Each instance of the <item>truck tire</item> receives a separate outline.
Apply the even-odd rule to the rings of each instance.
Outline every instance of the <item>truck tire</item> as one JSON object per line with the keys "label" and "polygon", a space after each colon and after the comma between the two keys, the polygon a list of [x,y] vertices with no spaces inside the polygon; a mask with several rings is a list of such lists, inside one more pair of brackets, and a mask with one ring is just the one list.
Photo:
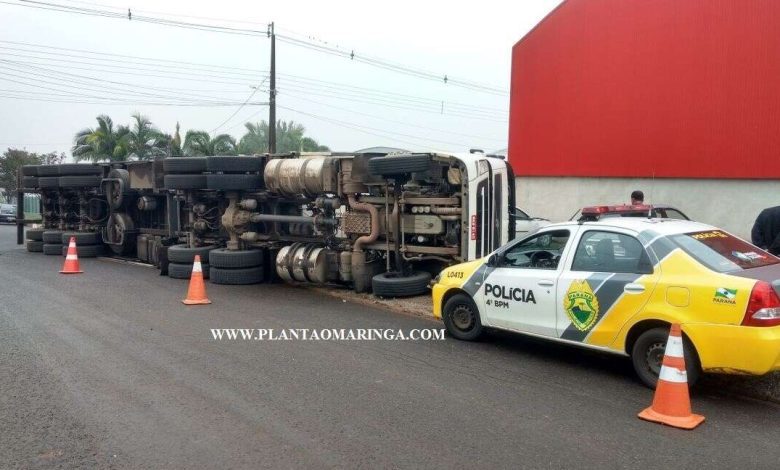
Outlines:
{"label": "truck tire", "polygon": [[42,241],[43,239],[43,234],[45,231],[45,229],[27,229],[25,233],[25,238],[28,240],[38,241]]}
{"label": "truck tire", "polygon": [[393,155],[371,158],[368,163],[368,169],[370,174],[376,176],[390,176],[427,171],[430,167],[431,155],[419,155],[413,154],[411,155]]}
{"label": "truck tire", "polygon": [[37,176],[42,177],[54,177],[59,175],[58,165],[41,165],[37,167]]}
{"label": "truck tire", "polygon": [[210,263],[209,253],[216,247],[214,245],[210,245],[201,247],[196,247],[192,248],[180,243],[179,245],[173,245],[168,248],[168,260],[172,263],[187,264],[191,267],[196,255],[200,255],[201,263],[208,264]]}
{"label": "truck tire", "polygon": [[262,267],[257,267],[233,269],[229,269],[210,267],[210,281],[215,284],[232,285],[243,285],[261,283],[264,279],[264,271]]}
{"label": "truck tire", "polygon": [[206,175],[198,174],[168,174],[164,176],[164,185],[166,189],[207,189],[206,180]]}
{"label": "truck tire", "polygon": [[82,176],[93,175],[102,176],[103,172],[103,167],[90,164],[61,164],[57,166],[58,176]]}
{"label": "truck tire", "polygon": [[259,157],[243,156],[211,156],[207,158],[206,168],[210,172],[236,173],[257,172],[261,171],[262,162]]}
{"label": "truck tire", "polygon": [[97,187],[101,185],[102,178],[97,175],[80,175],[78,176],[63,176],[59,177],[59,186],[65,188]]}
{"label": "truck tire", "polygon": [[24,165],[21,170],[23,176],[38,176],[38,174],[37,170],[38,166],[36,165]]}
{"label": "truck tire", "polygon": [[[168,277],[176,279],[190,279],[193,267],[193,264],[168,263]],[[202,264],[201,265],[203,272],[204,279],[209,279],[209,264]]]}
{"label": "truck tire", "polygon": [[127,195],[130,195],[130,180],[128,171],[123,169],[113,169],[108,173],[107,178],[112,179],[117,179],[121,180],[121,183],[113,182],[108,183],[105,189],[107,202],[112,210],[120,210],[128,198]]}
{"label": "truck tire", "polygon": [[211,174],[206,175],[207,181],[207,188],[214,190],[250,190],[260,188],[262,187],[263,181],[260,175],[250,174]]}
{"label": "truck tire", "polygon": [[52,244],[44,243],[43,248],[42,252],[46,255],[61,255],[63,246],[60,244]]}
{"label": "truck tire", "polygon": [[27,240],[26,243],[26,248],[28,252],[42,252],[43,250],[44,243],[43,241],[33,240]]}
{"label": "truck tire", "polygon": [[54,189],[59,188],[59,177],[38,177],[38,187],[44,189]]}
{"label": "truck tire", "polygon": [[76,246],[102,244],[102,237],[100,233],[92,232],[63,232],[61,238],[63,246],[69,244],[70,238],[75,236]]}
{"label": "truck tire", "polygon": [[22,184],[24,188],[37,188],[39,187],[38,178],[39,177],[33,176],[23,176],[22,179]]}
{"label": "truck tire", "polygon": [[[92,258],[104,255],[105,250],[105,246],[101,244],[94,244],[92,245],[77,245],[77,253],[78,257],[83,258]],[[62,247],[62,256],[66,256],[69,246],[64,244]]]}
{"label": "truck tire", "polygon": [[372,279],[372,288],[374,295],[391,298],[396,297],[404,297],[420,295],[428,292],[428,285],[431,279],[430,273],[423,271],[414,271],[411,275],[403,276],[398,273],[392,272],[387,272],[376,275]]}
{"label": "truck tire", "polygon": [[62,231],[58,230],[44,230],[42,237],[42,241],[48,244],[62,244]]}
{"label": "truck tire", "polygon": [[219,268],[240,268],[257,267],[263,265],[264,258],[262,250],[241,250],[231,251],[224,248],[219,248],[209,252],[209,263],[212,267]]}
{"label": "truck tire", "polygon": [[206,157],[171,157],[163,160],[163,165],[164,173],[169,174],[195,174],[204,172],[206,169]]}

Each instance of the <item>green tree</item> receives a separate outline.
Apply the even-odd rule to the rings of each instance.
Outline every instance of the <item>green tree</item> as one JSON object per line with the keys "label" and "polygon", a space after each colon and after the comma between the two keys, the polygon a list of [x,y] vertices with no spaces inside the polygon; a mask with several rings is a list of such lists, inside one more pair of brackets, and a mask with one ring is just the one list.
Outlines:
{"label": "green tree", "polygon": [[148,160],[157,157],[163,157],[168,155],[168,149],[171,139],[171,137],[164,134],[156,128],[148,118],[138,113],[132,115],[134,122],[124,138],[129,156],[140,160]]}
{"label": "green tree", "polygon": [[[320,144],[312,138],[305,136],[305,127],[302,125],[293,121],[277,121],[276,132],[276,138],[277,142],[276,149],[278,153],[298,152],[329,151],[328,147]],[[243,154],[264,153],[268,151],[268,141],[269,127],[267,121],[263,121],[256,123],[245,123],[247,131],[240,141],[238,148],[239,152]]]}
{"label": "green tree", "polygon": [[125,138],[130,130],[125,126],[119,126],[115,128],[112,119],[106,115],[99,115],[96,119],[98,123],[97,128],[86,128],[78,132],[74,138],[74,145],[71,150],[73,156],[76,161],[88,160],[94,162],[106,160],[117,161],[126,160],[128,153]]}
{"label": "green tree", "polygon": [[53,152],[45,154],[32,153],[24,150],[8,148],[0,157],[0,188],[3,188],[10,192],[17,190],[17,174],[23,165],[57,164],[63,162],[66,154]]}
{"label": "green tree", "polygon": [[237,146],[235,138],[227,134],[221,134],[217,135],[212,138],[206,131],[189,130],[185,136],[183,148],[183,152],[185,156],[203,156],[226,155],[237,155]]}
{"label": "green tree", "polygon": [[174,136],[170,139],[169,150],[169,156],[183,156],[182,145],[182,140],[180,134],[180,125],[177,121]]}

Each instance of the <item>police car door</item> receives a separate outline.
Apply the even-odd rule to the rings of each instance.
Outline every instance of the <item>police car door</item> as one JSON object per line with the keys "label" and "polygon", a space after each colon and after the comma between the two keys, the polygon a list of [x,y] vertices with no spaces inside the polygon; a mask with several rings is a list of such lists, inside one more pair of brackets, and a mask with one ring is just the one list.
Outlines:
{"label": "police car door", "polygon": [[491,326],[542,335],[556,336],[556,284],[562,268],[568,242],[576,228],[551,230],[542,232],[522,240],[504,250],[499,251],[495,258],[495,266],[491,266],[487,271],[477,300],[486,323]]}
{"label": "police car door", "polygon": [[626,321],[641,309],[650,297],[659,277],[658,269],[654,267],[649,254],[632,232],[612,227],[588,227],[581,230],[567,262],[569,266],[561,275],[558,285],[558,334],[560,338],[600,346],[607,346],[612,342]]}

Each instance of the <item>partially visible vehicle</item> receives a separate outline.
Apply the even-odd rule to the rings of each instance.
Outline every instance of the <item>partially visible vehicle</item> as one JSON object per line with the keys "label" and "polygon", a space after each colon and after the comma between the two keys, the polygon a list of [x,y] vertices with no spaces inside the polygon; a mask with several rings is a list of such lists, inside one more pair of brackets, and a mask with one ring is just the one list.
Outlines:
{"label": "partially visible vehicle", "polygon": [[608,217],[596,222],[569,222],[552,224],[523,239],[511,242],[485,258],[442,270],[433,288],[433,316],[442,318],[449,333],[458,339],[475,340],[487,326],[630,356],[637,374],[646,385],[653,387],[659,374],[670,324],[680,322],[684,335],[685,358],[689,384],[693,384],[701,371],[708,372],[761,375],[780,369],[780,259],[718,228],[692,221],[622,217]]}
{"label": "partially visible vehicle", "polygon": [[514,220],[516,238],[520,237],[533,232],[540,228],[550,224],[550,220],[543,218],[530,216],[526,211],[516,206],[510,216]]}
{"label": "partially visible vehicle", "polygon": [[16,205],[3,203],[0,203],[0,222],[11,223],[16,222]]}
{"label": "partially visible vehicle", "polygon": [[692,220],[681,211],[674,207],[666,205],[613,205],[591,206],[585,207],[577,211],[570,219],[580,221],[595,221],[607,217],[634,217],[657,218],[664,218],[686,220]]}

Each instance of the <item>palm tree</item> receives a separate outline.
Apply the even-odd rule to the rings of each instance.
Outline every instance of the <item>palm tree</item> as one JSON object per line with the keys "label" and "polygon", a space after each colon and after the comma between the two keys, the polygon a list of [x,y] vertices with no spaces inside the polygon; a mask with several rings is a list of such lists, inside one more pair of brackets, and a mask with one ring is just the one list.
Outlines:
{"label": "palm tree", "polygon": [[246,122],[245,126],[247,130],[245,134],[240,140],[238,147],[239,154],[249,154],[264,153],[268,151],[268,141],[269,127],[267,121],[263,121],[256,123]]}
{"label": "palm tree", "polygon": [[191,156],[237,155],[237,144],[235,138],[227,134],[220,134],[212,137],[205,131],[190,130],[186,133],[183,147],[184,155]]}
{"label": "palm tree", "polygon": [[[293,121],[277,121],[276,131],[277,137],[276,152],[281,153],[307,151],[329,151],[329,147],[320,145],[317,141],[309,137],[304,136],[305,130],[304,126]],[[240,141],[238,149],[241,154],[264,153],[268,151],[268,139],[269,127],[267,121],[263,121],[256,123],[245,123],[247,131]]]}
{"label": "palm tree", "polygon": [[132,116],[134,120],[133,126],[126,136],[127,148],[131,156],[139,160],[145,160],[168,155],[167,149],[171,138],[158,130],[147,117],[141,115],[137,113]]}
{"label": "palm tree", "polygon": [[98,127],[92,129],[86,128],[78,132],[74,138],[74,145],[71,150],[73,156],[76,161],[88,160],[96,162],[104,160],[121,161],[126,159],[128,153],[125,138],[130,130],[125,126],[119,126],[115,129],[111,118],[106,115],[99,115],[96,119],[98,123]]}

